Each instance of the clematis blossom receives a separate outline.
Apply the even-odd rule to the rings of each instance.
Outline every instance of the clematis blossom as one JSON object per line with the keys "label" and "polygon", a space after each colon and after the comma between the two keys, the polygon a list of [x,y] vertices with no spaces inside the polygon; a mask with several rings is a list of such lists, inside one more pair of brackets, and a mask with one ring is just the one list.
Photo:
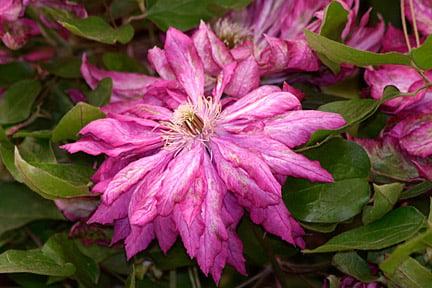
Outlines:
{"label": "clematis blossom", "polygon": [[[252,55],[258,63],[260,74],[266,76],[275,76],[281,73],[304,71],[318,71],[321,67],[318,58],[308,46],[303,33],[304,28],[319,33],[324,15],[324,8],[332,1],[324,0],[291,1],[275,0],[256,0],[244,10],[230,13],[216,22],[212,28],[202,23],[194,35],[195,44],[206,69],[213,71],[220,71],[221,67],[232,58],[243,61]],[[359,11],[359,1],[341,0],[340,2],[349,13],[348,21],[341,37],[346,44],[358,49],[376,51],[379,47],[380,40],[384,32],[384,22],[380,19],[379,23],[373,27],[368,26],[370,11],[363,15],[358,25],[355,21]],[[338,80],[330,75],[324,75],[324,82],[329,83]],[[348,71],[344,71],[344,76],[349,75]]]}
{"label": "clematis blossom", "polygon": [[410,2],[414,3],[413,4],[413,8],[418,31],[424,35],[428,35],[432,34],[432,0],[414,0],[410,1],[404,1],[406,17],[412,24],[414,20],[411,11]]}
{"label": "clematis blossom", "polygon": [[184,94],[168,92],[165,98],[171,98],[178,105],[153,104],[137,101],[116,103],[103,109],[108,117],[90,123],[81,130],[82,139],[63,147],[72,153],[80,151],[93,155],[103,154],[107,157],[93,177],[95,184],[93,191],[101,194],[101,203],[90,219],[89,223],[114,224],[113,242],[124,240],[128,258],[145,249],[156,237],[162,250],[167,252],[179,235],[190,257],[196,258],[201,269],[206,275],[210,273],[217,283],[226,264],[233,266],[241,273],[246,273],[242,251],[242,243],[236,233],[236,227],[246,210],[253,222],[261,226],[267,231],[296,246],[304,247],[302,228],[292,217],[282,200],[280,178],[291,176],[322,182],[332,182],[333,178],[319,163],[296,153],[292,149],[307,142],[311,134],[318,129],[336,129],[344,125],[344,119],[338,114],[316,111],[302,111],[300,103],[296,96],[275,86],[262,86],[237,99],[225,102],[223,92],[236,72],[236,64],[225,66],[219,75],[216,86],[208,95],[205,91],[205,77],[204,66],[192,40],[180,31],[170,28],[167,33],[164,50],[156,48],[152,52],[166,56],[160,59],[161,67],[169,67],[164,76],[177,82]]}

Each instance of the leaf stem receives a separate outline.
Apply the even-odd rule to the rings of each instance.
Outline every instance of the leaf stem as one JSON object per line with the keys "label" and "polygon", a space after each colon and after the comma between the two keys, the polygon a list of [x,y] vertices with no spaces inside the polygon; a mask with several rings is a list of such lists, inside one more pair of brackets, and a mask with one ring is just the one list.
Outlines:
{"label": "leaf stem", "polygon": [[419,36],[416,19],[414,7],[413,0],[409,0],[410,11],[412,18],[413,24],[413,28],[415,36],[416,43],[416,47],[419,47],[420,45],[420,41]]}

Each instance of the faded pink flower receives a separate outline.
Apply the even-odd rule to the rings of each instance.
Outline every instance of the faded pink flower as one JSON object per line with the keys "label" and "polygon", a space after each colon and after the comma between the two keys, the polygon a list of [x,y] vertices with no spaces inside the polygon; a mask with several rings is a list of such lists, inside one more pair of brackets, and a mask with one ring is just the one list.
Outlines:
{"label": "faded pink flower", "polygon": [[180,31],[170,28],[167,33],[164,49],[154,48],[161,56],[161,67],[169,67],[164,77],[176,82],[183,89],[176,92],[167,87],[159,104],[136,100],[131,102],[120,102],[104,108],[108,118],[93,121],[81,130],[81,141],[63,146],[71,153],[80,151],[93,155],[105,154],[107,157],[93,177],[95,184],[93,191],[101,194],[102,201],[89,223],[114,224],[113,243],[124,239],[128,258],[143,250],[156,238],[162,250],[168,251],[179,235],[190,257],[195,258],[205,275],[210,273],[217,283],[226,264],[232,265],[241,273],[246,273],[242,251],[242,244],[236,233],[236,227],[245,209],[254,223],[262,225],[265,230],[294,245],[304,247],[302,228],[292,217],[283,202],[281,194],[281,185],[276,179],[286,176],[306,178],[312,181],[332,182],[333,178],[319,163],[294,152],[292,148],[306,143],[313,132],[319,129],[336,129],[344,125],[345,121],[339,114],[316,111],[302,111],[299,100],[292,94],[274,86],[261,86],[241,98],[222,98],[223,92],[236,72],[235,63],[224,67],[211,94],[206,94],[204,66],[191,39]]}
{"label": "faded pink flower", "polygon": [[[256,0],[244,10],[230,13],[215,24],[212,30],[209,26],[201,24],[199,29],[195,32],[194,41],[205,68],[214,71],[219,65],[219,68],[231,58],[238,60],[244,60],[252,55],[256,60],[259,66],[260,75],[273,75],[280,72],[311,71],[318,71],[320,67],[318,58],[307,45],[303,32],[304,29],[319,31],[324,14],[324,7],[331,2],[327,0],[286,1],[280,0]],[[359,11],[359,0],[341,0],[340,2],[349,13],[349,20],[341,36],[345,43],[358,49],[376,51],[379,47],[380,40],[384,32],[384,23],[381,19],[375,27],[368,27],[370,11],[363,15],[358,26],[355,21]],[[326,82],[337,81],[328,75]]]}

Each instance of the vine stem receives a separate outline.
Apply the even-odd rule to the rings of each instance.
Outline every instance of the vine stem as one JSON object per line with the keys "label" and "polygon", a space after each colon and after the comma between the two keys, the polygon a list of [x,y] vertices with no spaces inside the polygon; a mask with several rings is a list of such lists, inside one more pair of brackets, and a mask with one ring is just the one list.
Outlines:
{"label": "vine stem", "polygon": [[416,18],[415,14],[414,3],[413,5],[413,0],[407,0],[409,1],[410,11],[412,17],[413,23],[413,28],[415,36],[416,43],[416,47],[419,47],[420,45],[420,40],[418,31]]}
{"label": "vine stem", "polygon": [[402,26],[405,39],[408,49],[409,52],[411,52],[411,46],[407,29],[407,25],[405,15],[405,0],[401,0],[400,2],[401,16]]}

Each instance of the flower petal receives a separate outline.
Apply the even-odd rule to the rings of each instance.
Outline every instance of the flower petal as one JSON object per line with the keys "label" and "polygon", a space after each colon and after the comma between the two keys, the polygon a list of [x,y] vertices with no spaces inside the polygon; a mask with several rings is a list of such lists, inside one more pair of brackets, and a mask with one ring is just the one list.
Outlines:
{"label": "flower petal", "polygon": [[166,56],[171,67],[175,74],[178,81],[180,82],[184,89],[191,99],[193,103],[197,103],[199,98],[204,95],[204,87],[205,81],[203,65],[199,57],[191,39],[180,31],[174,28],[169,28],[166,35],[165,50]]}
{"label": "flower petal", "polygon": [[347,122],[339,114],[328,112],[324,112],[312,110],[300,110],[298,111],[291,111],[286,113],[282,116],[275,119],[268,120],[265,124],[264,133],[270,137],[283,143],[290,148],[292,148],[306,143],[314,132],[321,129],[327,129],[329,130],[341,128]]}

